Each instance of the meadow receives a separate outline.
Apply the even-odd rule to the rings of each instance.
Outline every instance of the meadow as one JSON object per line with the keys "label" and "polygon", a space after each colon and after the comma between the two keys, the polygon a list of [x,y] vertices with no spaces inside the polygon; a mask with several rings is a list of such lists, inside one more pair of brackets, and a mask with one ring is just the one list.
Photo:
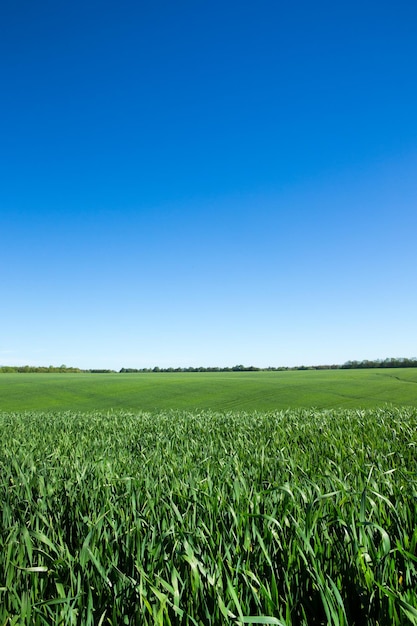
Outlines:
{"label": "meadow", "polygon": [[416,473],[417,409],[388,407],[368,410],[294,410],[256,413],[200,411],[119,412],[1,413],[1,477],[0,624],[40,624],[162,624],[358,624],[387,625],[417,623],[417,478]]}
{"label": "meadow", "polygon": [[105,374],[0,374],[0,410],[14,411],[31,410],[80,410],[84,411],[118,409],[137,410],[196,409],[261,411],[291,408],[308,408],[313,406],[319,408],[365,408],[382,406],[387,403],[402,406],[417,406],[417,368],[396,368],[392,369],[350,370],[320,370],[268,372],[195,373]]}
{"label": "meadow", "polygon": [[198,625],[249,624],[375,626],[417,624],[417,441],[416,370],[364,370],[194,374],[99,375],[87,374],[2,374],[0,380],[0,626],[54,625]]}

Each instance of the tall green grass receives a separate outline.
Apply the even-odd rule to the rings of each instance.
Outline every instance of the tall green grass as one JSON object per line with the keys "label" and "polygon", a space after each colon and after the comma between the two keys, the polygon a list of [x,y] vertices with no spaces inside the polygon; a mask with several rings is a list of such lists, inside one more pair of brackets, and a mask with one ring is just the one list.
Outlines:
{"label": "tall green grass", "polygon": [[1,515],[0,570],[0,624],[164,625],[251,624],[323,624],[378,625],[417,624],[417,475],[416,471],[417,409],[386,409],[333,411],[297,410],[267,413],[219,413],[208,411],[140,413],[0,413],[0,499]]}

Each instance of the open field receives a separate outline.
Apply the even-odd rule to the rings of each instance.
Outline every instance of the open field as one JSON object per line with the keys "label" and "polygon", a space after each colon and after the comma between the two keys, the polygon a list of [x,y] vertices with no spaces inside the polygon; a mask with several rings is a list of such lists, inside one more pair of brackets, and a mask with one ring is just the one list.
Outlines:
{"label": "open field", "polygon": [[134,374],[1,374],[0,382],[0,625],[81,625],[85,626],[249,624],[375,626],[417,625],[417,476],[415,470],[417,443],[417,369],[382,369],[273,372]]}
{"label": "open field", "polygon": [[298,371],[274,372],[124,374],[0,374],[0,410],[14,411],[29,410],[104,410],[113,409],[144,410],[174,409],[253,410],[272,410],[291,407],[346,408],[382,406],[386,404],[417,406],[417,368],[397,369]]}
{"label": "open field", "polygon": [[416,473],[417,409],[388,407],[368,410],[295,410],[265,413],[194,411],[59,413],[0,413],[0,624],[12,625],[195,625],[247,624],[385,626],[417,624],[417,477]]}

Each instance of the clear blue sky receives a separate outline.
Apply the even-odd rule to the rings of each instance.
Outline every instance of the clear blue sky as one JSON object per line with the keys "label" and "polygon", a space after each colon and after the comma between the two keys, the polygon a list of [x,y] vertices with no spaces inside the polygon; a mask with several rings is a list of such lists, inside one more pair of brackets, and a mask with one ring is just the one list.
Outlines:
{"label": "clear blue sky", "polygon": [[239,364],[263,366],[338,363],[353,359],[417,356],[417,5],[414,0],[391,2],[316,2],[167,0],[115,1],[3,0],[0,5],[0,200],[1,285],[0,364],[69,365],[84,367],[222,366]]}

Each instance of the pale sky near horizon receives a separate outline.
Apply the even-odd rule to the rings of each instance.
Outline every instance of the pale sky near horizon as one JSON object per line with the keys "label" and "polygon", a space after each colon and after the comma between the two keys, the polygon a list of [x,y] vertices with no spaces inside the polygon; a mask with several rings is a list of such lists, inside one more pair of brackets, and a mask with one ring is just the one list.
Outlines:
{"label": "pale sky near horizon", "polygon": [[0,5],[0,193],[1,291],[0,364],[65,365],[94,368],[257,365],[261,367],[341,363],[351,360],[417,356],[417,6],[416,2],[285,3],[263,0],[258,2],[76,1],[71,3],[6,1]]}

